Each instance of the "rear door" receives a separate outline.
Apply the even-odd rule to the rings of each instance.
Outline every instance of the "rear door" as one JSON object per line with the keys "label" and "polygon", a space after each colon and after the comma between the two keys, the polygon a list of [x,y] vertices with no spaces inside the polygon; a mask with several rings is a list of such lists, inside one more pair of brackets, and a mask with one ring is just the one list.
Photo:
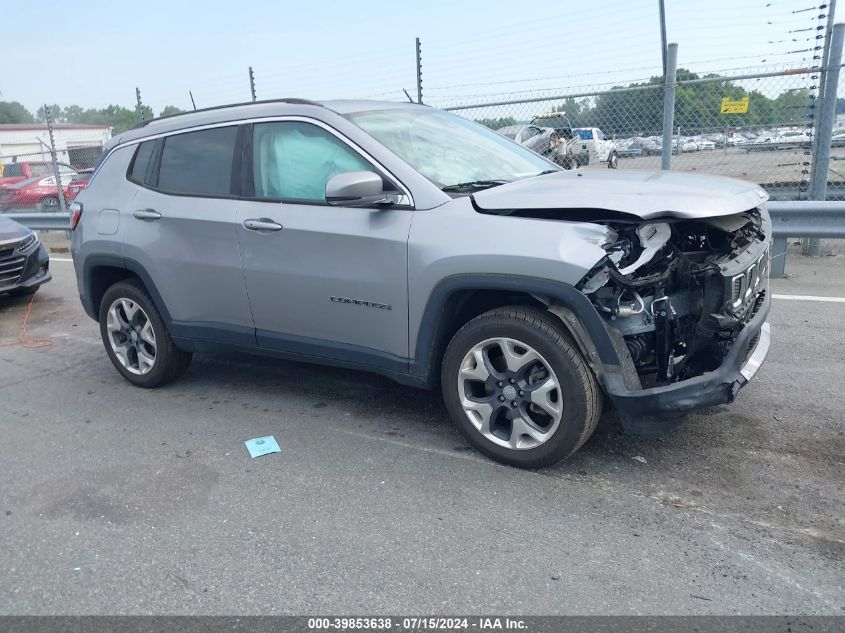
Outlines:
{"label": "rear door", "polygon": [[[325,185],[332,176],[349,171],[375,171],[391,182],[387,175],[373,160],[331,128],[317,121],[291,119],[254,124],[243,156],[253,166],[244,183],[249,198],[239,203],[237,231],[259,346],[365,365],[374,365],[402,372],[407,371],[408,337],[407,280],[408,238],[412,214],[409,206],[359,208],[348,206],[329,206],[325,199]],[[254,229],[257,220],[270,229]]]}
{"label": "rear door", "polygon": [[135,261],[148,273],[172,320],[174,336],[203,339],[255,346],[254,327],[246,291],[235,229],[237,202],[240,185],[240,134],[238,126],[219,126],[200,130],[183,132],[140,144],[127,176],[139,185],[122,231],[126,259]]}

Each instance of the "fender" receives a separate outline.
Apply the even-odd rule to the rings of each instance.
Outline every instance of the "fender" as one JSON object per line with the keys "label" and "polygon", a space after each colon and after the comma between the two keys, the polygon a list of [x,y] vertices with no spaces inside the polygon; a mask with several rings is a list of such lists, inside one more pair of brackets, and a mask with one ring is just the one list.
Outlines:
{"label": "fender", "polygon": [[431,384],[435,370],[435,345],[440,318],[450,296],[461,290],[495,290],[525,293],[536,295],[549,299],[549,303],[566,307],[576,318],[581,327],[575,327],[569,320],[561,318],[561,322],[574,338],[594,371],[600,368],[602,372],[618,372],[622,363],[613,341],[601,317],[588,299],[571,285],[548,279],[516,275],[490,274],[460,274],[444,278],[432,290],[421,320],[411,367],[411,375],[419,381]]}
{"label": "fender", "polygon": [[127,270],[141,279],[169,330],[173,323],[171,316],[154,283],[144,267],[135,260],[115,255],[91,255],[85,258],[83,265],[83,276],[86,292],[81,297],[85,311],[94,321],[99,319],[99,306],[94,305],[94,300],[90,292],[93,285],[94,268],[105,266]]}

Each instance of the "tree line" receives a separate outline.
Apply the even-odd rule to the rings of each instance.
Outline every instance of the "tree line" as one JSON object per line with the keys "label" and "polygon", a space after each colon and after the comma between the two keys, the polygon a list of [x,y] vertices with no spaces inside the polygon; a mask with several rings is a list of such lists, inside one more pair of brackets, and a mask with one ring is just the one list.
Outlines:
{"label": "tree line", "polygon": [[[677,71],[677,80],[714,79],[707,83],[677,86],[674,125],[680,126],[683,133],[692,134],[717,131],[726,128],[809,123],[812,119],[815,100],[807,88],[786,89],[774,97],[769,97],[758,90],[748,90],[734,82],[715,74],[701,76],[680,67]],[[662,128],[663,106],[662,76],[653,76],[648,81],[613,87],[632,89],[580,99],[568,98],[551,109],[566,112],[574,127],[599,127],[607,134],[619,136],[650,135],[659,134]],[[113,134],[118,134],[136,125],[140,120],[154,118],[152,108],[143,105],[140,115],[137,109],[114,105],[103,108],[83,108],[77,105],[62,107],[54,103],[48,107],[54,122],[107,125],[113,128]],[[0,124],[46,122],[46,111],[42,105],[33,115],[19,102],[0,101]],[[521,120],[510,114],[495,118],[481,118],[476,121],[494,129],[529,121],[532,116],[541,114],[544,107],[537,105],[537,110]],[[719,111],[722,97],[737,100],[749,96],[749,110],[747,114],[722,115]],[[182,112],[177,106],[167,105],[158,115],[165,116]],[[838,98],[836,113],[845,113],[845,98]]]}
{"label": "tree line", "polygon": [[[677,71],[677,80],[714,79],[710,82],[690,85],[680,85],[676,89],[674,123],[686,134],[696,134],[732,128],[793,125],[810,123],[814,114],[815,100],[808,88],[800,88],[785,90],[776,96],[770,98],[758,90],[748,90],[734,82],[715,74],[701,76],[680,67]],[[553,107],[554,112],[565,111],[574,127],[600,127],[605,134],[621,136],[643,136],[659,134],[662,128],[663,112],[663,78],[655,75],[646,82],[616,86],[608,93],[581,99],[569,98]],[[721,98],[737,100],[749,96],[749,108],[746,114],[720,114]],[[476,119],[481,123],[495,129],[528,121],[531,117],[519,122],[512,114],[503,117]],[[845,98],[838,98],[836,114],[845,112]],[[535,115],[542,114],[543,106],[539,106]],[[626,88],[614,94],[613,89]]]}
{"label": "tree line", "polygon": [[[48,106],[50,115],[53,121],[57,123],[104,125],[112,127],[112,133],[116,135],[133,127],[139,123],[143,114],[144,121],[153,118],[154,114],[152,109],[148,106],[142,106],[140,115],[137,108],[128,108],[117,105],[110,105],[104,108],[83,108],[77,105],[62,107],[57,104]],[[48,111],[43,105],[33,114],[18,102],[0,101],[0,124],[13,123],[45,123]],[[169,105],[160,110],[159,116],[168,116],[184,111],[175,106]]]}

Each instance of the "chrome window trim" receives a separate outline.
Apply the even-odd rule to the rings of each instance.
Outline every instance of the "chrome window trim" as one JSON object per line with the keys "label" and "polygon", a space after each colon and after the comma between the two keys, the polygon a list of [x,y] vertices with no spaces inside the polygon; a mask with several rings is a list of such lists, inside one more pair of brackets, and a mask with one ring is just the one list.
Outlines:
{"label": "chrome window trim", "polygon": [[[143,142],[180,134],[224,127],[229,127],[250,124],[291,121],[308,123],[316,125],[329,132],[383,172],[397,185],[409,201],[409,206],[414,207],[414,199],[408,187],[392,172],[359,145],[327,123],[312,117],[300,115],[277,115],[273,116],[256,117],[183,128],[146,136],[121,143],[112,148],[101,164],[105,163],[110,157],[112,153],[122,148],[137,145]],[[237,199],[247,199],[242,196],[231,196]]]}

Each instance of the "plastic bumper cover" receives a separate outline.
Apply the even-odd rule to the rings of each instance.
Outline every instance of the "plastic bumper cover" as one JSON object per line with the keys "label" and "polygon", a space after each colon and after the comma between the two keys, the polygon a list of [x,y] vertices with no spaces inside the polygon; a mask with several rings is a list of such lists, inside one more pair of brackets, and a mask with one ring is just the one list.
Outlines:
{"label": "plastic bumper cover", "polygon": [[682,422],[686,414],[693,410],[732,402],[737,392],[754,377],[768,354],[771,329],[767,320],[771,299],[767,296],[755,315],[738,334],[718,369],[696,377],[663,386],[633,391],[626,389],[619,375],[605,374],[602,379],[606,392],[615,406],[624,429],[629,432],[643,434],[657,434],[669,430]]}
{"label": "plastic bumper cover", "polygon": [[4,291],[37,287],[51,280],[52,275],[49,269],[49,255],[45,247],[39,243],[38,248],[28,255],[24,267],[21,277],[15,286],[3,289]]}

